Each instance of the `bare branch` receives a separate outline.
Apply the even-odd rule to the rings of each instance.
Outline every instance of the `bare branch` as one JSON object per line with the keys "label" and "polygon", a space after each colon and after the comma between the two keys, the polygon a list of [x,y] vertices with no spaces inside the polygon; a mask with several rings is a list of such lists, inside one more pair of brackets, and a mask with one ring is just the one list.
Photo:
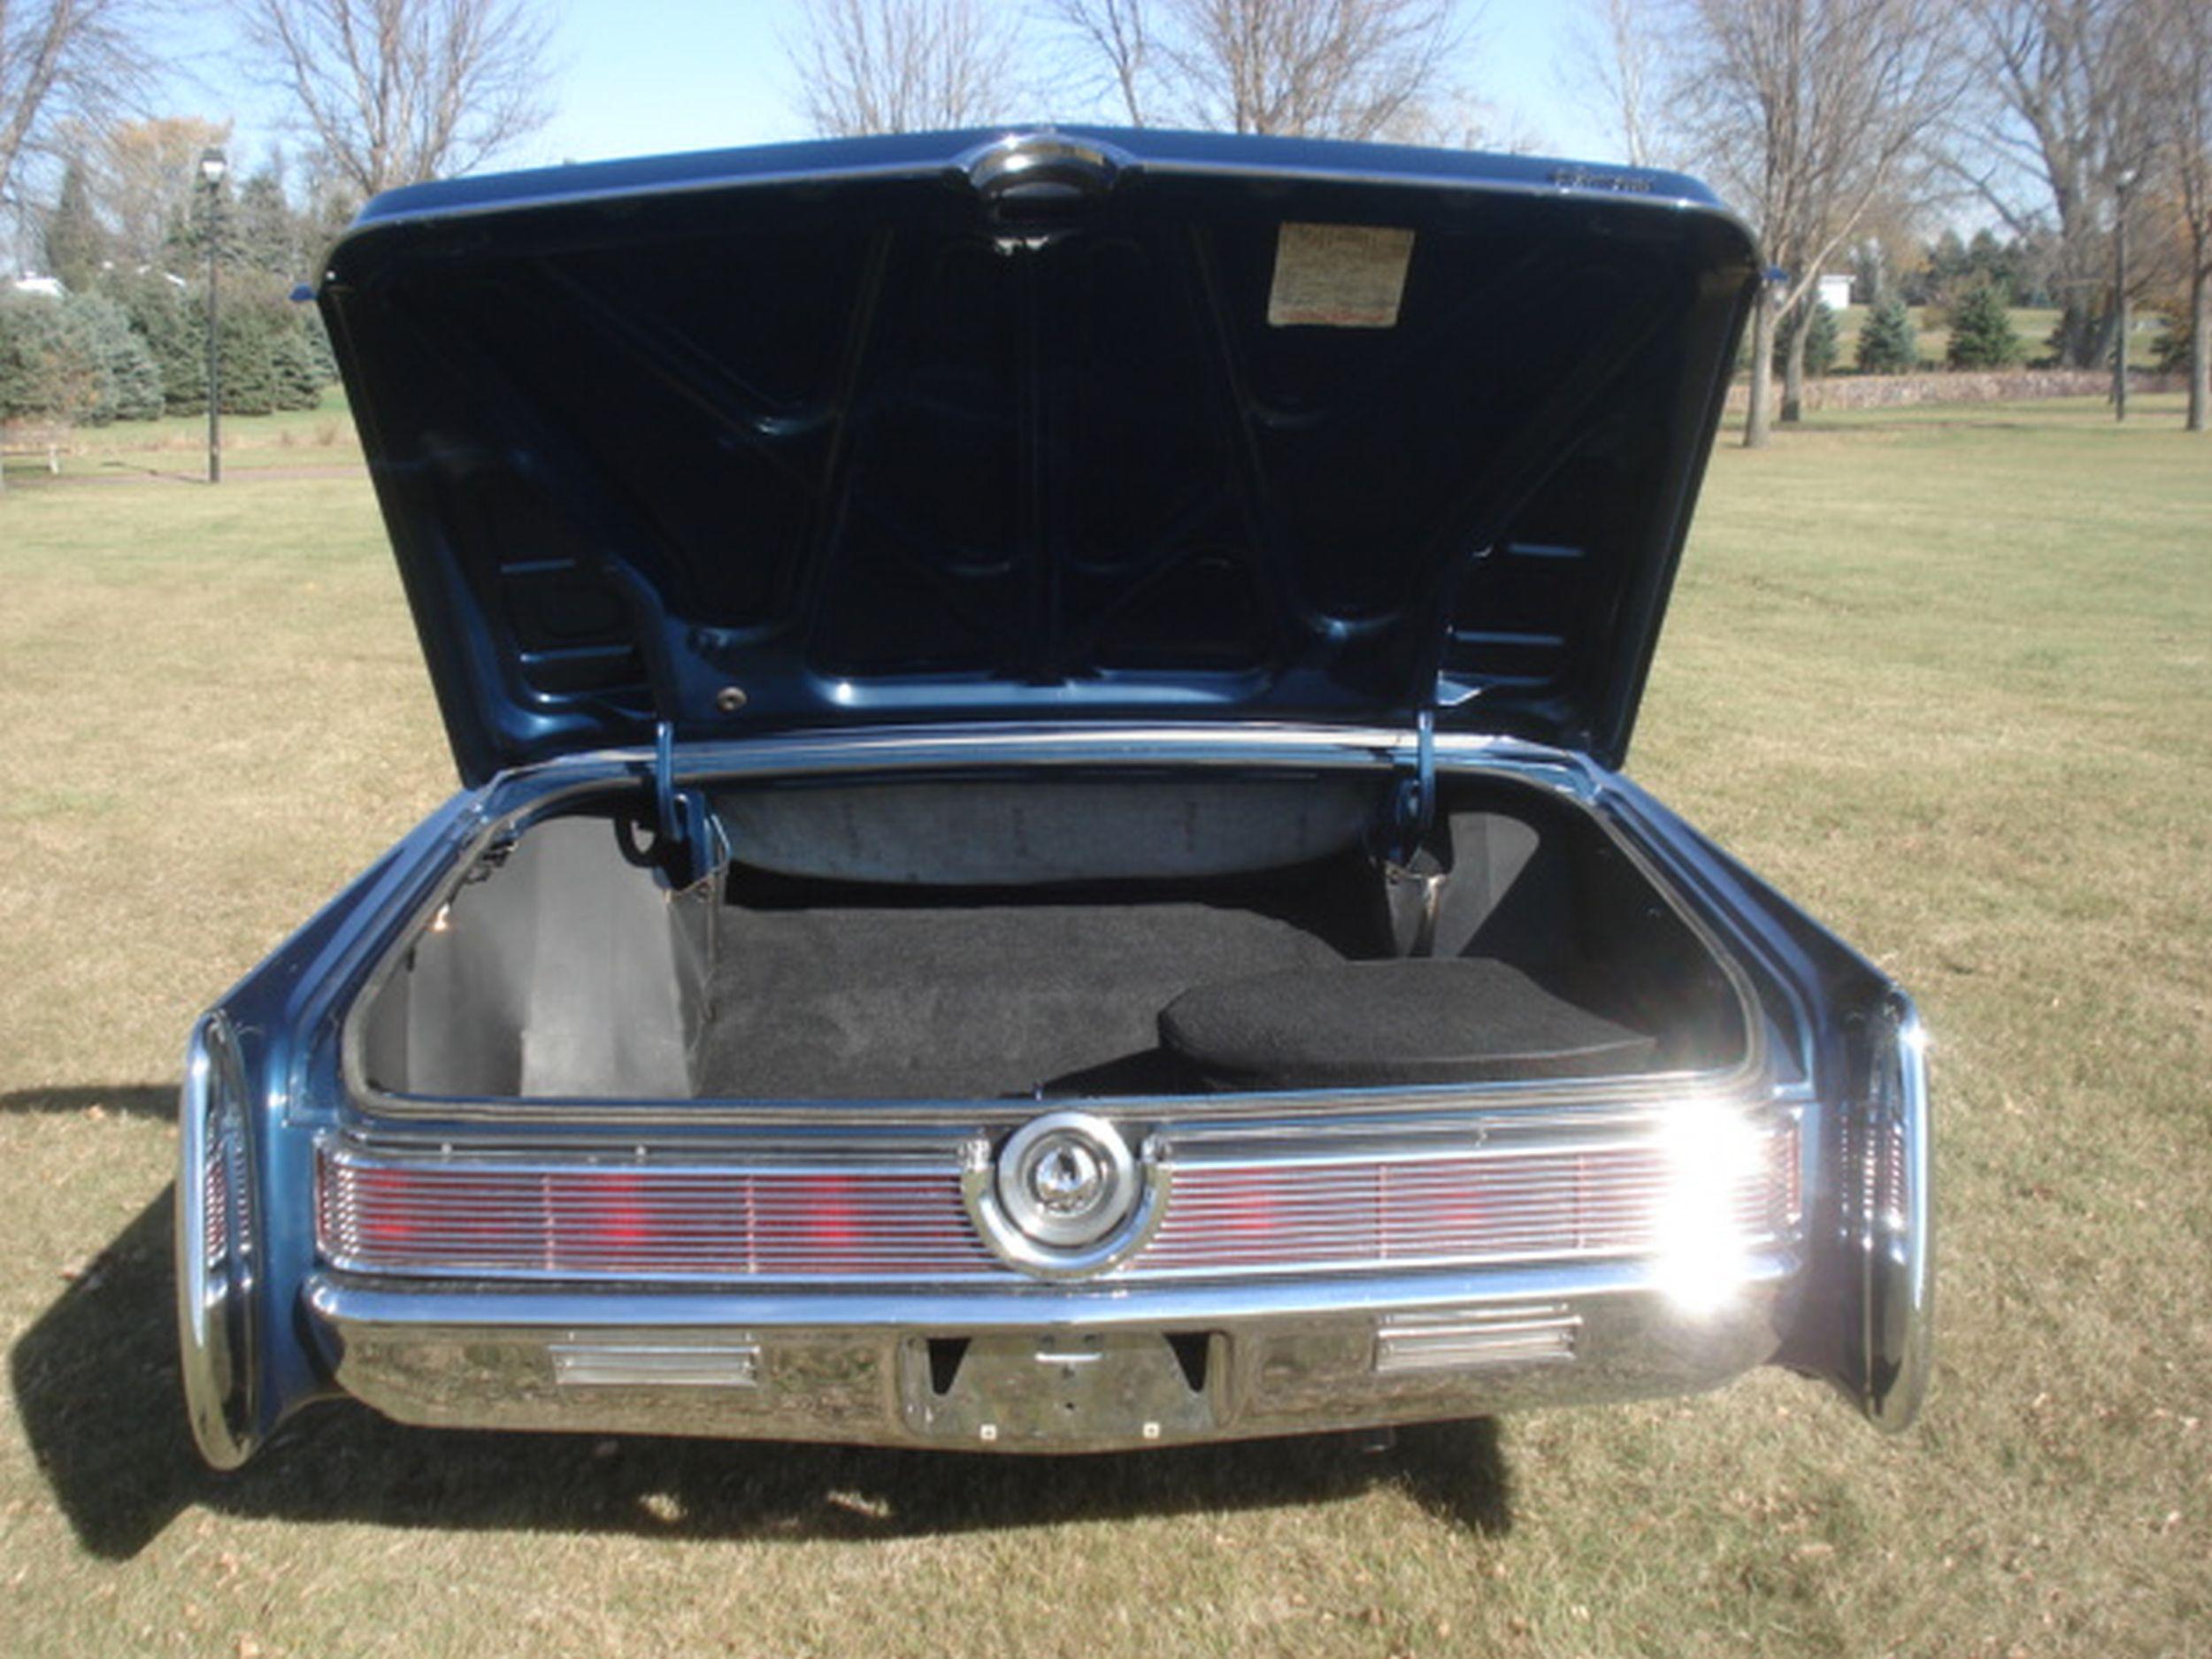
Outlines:
{"label": "bare branch", "polygon": [[1441,88],[1442,71],[1462,35],[1453,0],[1158,0],[1164,30],[1158,48],[1166,96],[1179,119],[1238,132],[1372,138],[1394,127]]}
{"label": "bare branch", "polygon": [[[1685,10],[1682,57],[1675,64],[1671,96],[1691,151],[1757,225],[1770,260],[1787,273],[1775,308],[1786,317],[1806,301],[1824,266],[1877,206],[1919,189],[1928,142],[1960,94],[1961,76],[1947,29],[1951,12],[1943,0],[1690,0]],[[1768,364],[1755,360],[1747,443],[1763,442]]]}
{"label": "bare branch", "polygon": [[163,258],[177,227],[187,219],[199,179],[196,164],[205,149],[225,145],[230,138],[231,126],[187,115],[125,123],[104,128],[87,146],[94,197],[113,238],[115,256],[127,269],[156,265]]}
{"label": "bare branch", "polygon": [[2158,162],[2171,216],[2177,220],[2185,252],[2186,308],[2189,340],[2185,429],[2200,434],[2212,426],[2212,6],[2204,0],[2149,0],[2144,19],[2143,90],[2147,127],[2159,144]]}
{"label": "bare branch", "polygon": [[2139,174],[2154,158],[2156,135],[2145,88],[2162,54],[2146,0],[1963,0],[1962,9],[1978,91],[1961,105],[1950,135],[1959,169],[1979,180],[1979,194],[2016,227],[2048,210],[2059,236],[2055,283],[2066,304],[2059,337],[2065,359],[2086,365],[2103,349],[2091,297],[2103,291],[2118,180]]}
{"label": "bare branch", "polygon": [[1146,126],[1147,97],[1153,69],[1153,47],[1143,0],[1046,0],[1045,12],[1074,41],[1079,55],[1097,60],[1132,127]]}
{"label": "bare branch", "polygon": [[1609,121],[1619,136],[1623,158],[1635,167],[1655,165],[1658,153],[1663,66],[1652,0],[1581,0],[1579,13],[1570,27],[1565,80],[1583,89],[1588,103]]}
{"label": "bare branch", "polygon": [[150,9],[140,0],[0,0],[0,192],[19,185],[18,168],[27,160],[51,157],[58,134],[72,127],[86,131],[141,106],[150,82],[152,66],[142,47],[142,30]]}
{"label": "bare branch", "polygon": [[545,90],[551,35],[534,0],[248,0],[248,30],[271,66],[267,79],[286,96],[323,169],[362,195],[473,168],[543,126],[552,112]]}
{"label": "bare branch", "polygon": [[840,135],[956,128],[978,126],[1015,113],[1021,98],[1018,66],[1019,35],[1000,16],[988,15],[981,0],[815,0],[803,39],[787,47],[809,121],[819,134]]}
{"label": "bare branch", "polygon": [[1194,127],[1249,133],[1372,138],[1464,125],[1431,107],[1466,95],[1446,83],[1448,62],[1464,42],[1457,0],[1042,0],[1047,12],[1102,82],[1110,85],[1133,124],[1160,119]]}

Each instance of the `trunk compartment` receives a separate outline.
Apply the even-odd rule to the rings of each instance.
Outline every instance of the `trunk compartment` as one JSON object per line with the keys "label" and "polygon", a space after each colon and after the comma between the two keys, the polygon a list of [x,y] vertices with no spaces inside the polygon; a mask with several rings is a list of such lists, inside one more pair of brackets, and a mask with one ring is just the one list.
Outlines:
{"label": "trunk compartment", "polygon": [[1242,775],[1156,772],[733,785],[714,792],[714,813],[732,855],[709,880],[671,893],[642,855],[635,796],[565,805],[477,864],[373,980],[353,1013],[357,1082],[374,1094],[439,1099],[985,1100],[1199,1095],[1240,1089],[1355,1088],[1727,1068],[1744,1059],[1747,1027],[1733,979],[1672,899],[1593,814],[1571,799],[1501,775],[1445,776],[1431,833],[1403,866],[1374,851],[1394,780],[1379,773]]}

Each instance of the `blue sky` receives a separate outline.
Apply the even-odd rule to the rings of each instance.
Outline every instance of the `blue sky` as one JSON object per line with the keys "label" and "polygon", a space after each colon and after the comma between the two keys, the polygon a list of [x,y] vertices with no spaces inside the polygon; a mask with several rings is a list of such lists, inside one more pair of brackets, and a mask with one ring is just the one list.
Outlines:
{"label": "blue sky", "polygon": [[[559,111],[551,125],[502,159],[514,165],[709,148],[804,135],[806,130],[782,42],[803,33],[806,0],[554,0],[558,22],[553,96]],[[1548,152],[1604,159],[1615,147],[1602,126],[1561,92],[1558,72],[1571,6],[1540,0],[1491,0],[1476,17],[1472,46],[1458,72],[1497,127]],[[279,106],[252,83],[239,53],[217,48],[188,72],[180,60],[173,112],[236,118],[238,160],[250,167],[286,138]],[[1077,118],[1108,112],[1062,107],[1036,109],[1036,115]],[[1028,15],[1023,0],[997,0],[1010,19]]]}

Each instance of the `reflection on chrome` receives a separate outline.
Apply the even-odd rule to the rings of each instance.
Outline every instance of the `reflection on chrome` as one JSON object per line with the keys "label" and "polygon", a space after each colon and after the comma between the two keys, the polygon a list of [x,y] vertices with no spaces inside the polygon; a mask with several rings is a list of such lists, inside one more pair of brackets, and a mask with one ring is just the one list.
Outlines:
{"label": "reflection on chrome", "polygon": [[1743,1115],[1715,1100],[1687,1102],[1665,1122],[1662,1134],[1671,1178],[1658,1221],[1658,1278],[1671,1302],[1683,1313],[1702,1317],[1718,1313],[1732,1303],[1750,1272],[1752,1253],[1734,1199],[1759,1174],[1767,1154],[1768,1133]]}

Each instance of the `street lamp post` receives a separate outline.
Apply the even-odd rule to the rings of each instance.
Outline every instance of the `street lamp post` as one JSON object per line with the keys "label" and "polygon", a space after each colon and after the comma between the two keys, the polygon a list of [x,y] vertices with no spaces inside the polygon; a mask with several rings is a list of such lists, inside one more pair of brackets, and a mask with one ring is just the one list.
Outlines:
{"label": "street lamp post", "polygon": [[200,176],[207,190],[206,240],[207,243],[206,361],[207,424],[207,481],[212,485],[220,482],[220,391],[218,296],[220,187],[227,171],[227,157],[219,147],[204,150],[199,163]]}
{"label": "street lamp post", "polygon": [[2136,169],[2127,168],[2117,173],[2115,181],[2116,189],[2114,304],[2116,332],[2113,361],[2112,398],[2116,423],[2126,419],[2128,337],[2130,326],[2130,308],[2127,289],[2127,212],[2129,195],[2138,180]]}

